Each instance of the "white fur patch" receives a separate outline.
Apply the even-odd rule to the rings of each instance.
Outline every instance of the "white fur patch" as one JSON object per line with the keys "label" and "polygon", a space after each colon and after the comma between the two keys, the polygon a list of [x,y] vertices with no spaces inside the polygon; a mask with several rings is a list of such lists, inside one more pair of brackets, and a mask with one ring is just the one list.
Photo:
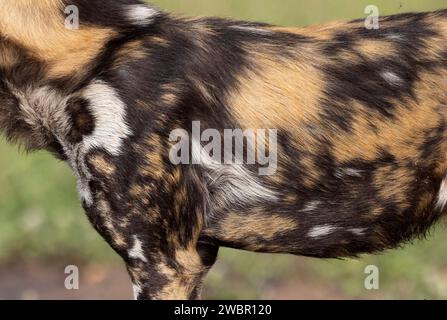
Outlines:
{"label": "white fur patch", "polygon": [[210,188],[216,187],[219,191],[213,200],[221,203],[218,204],[228,207],[235,204],[240,204],[255,203],[259,201],[271,201],[273,202],[277,200],[277,196],[276,192],[266,187],[250,172],[242,165],[238,164],[222,164],[214,160],[202,147],[198,141],[192,140],[192,156],[195,162],[200,164],[204,167],[209,170]]}
{"label": "white fur patch", "polygon": [[312,212],[316,210],[322,203],[321,201],[309,201],[301,211],[302,212]]}
{"label": "white fur patch", "polygon": [[385,71],[381,73],[382,78],[390,84],[394,86],[399,86],[403,83],[403,79],[400,78],[396,73],[389,71]]}
{"label": "white fur patch", "polygon": [[83,144],[87,151],[94,148],[104,148],[112,155],[116,156],[120,154],[123,141],[132,133],[125,121],[126,106],[113,88],[102,81],[97,81],[88,86],[83,95],[83,97],[89,101],[89,108],[92,113],[95,120],[95,127],[94,131],[91,135],[84,137]]}
{"label": "white fur patch", "polygon": [[447,175],[442,182],[440,188],[438,195],[437,204],[436,206],[438,210],[444,210],[445,207],[447,203]]}
{"label": "white fur patch", "polygon": [[141,294],[142,292],[142,290],[140,286],[136,284],[134,284],[133,287],[134,299],[137,300]]}
{"label": "white fur patch", "polygon": [[134,241],[134,245],[133,246],[129,251],[128,253],[130,258],[136,259],[140,260],[144,262],[147,262],[147,259],[144,254],[143,248],[143,244],[140,239],[136,236],[133,236]]}
{"label": "white fur patch", "polygon": [[405,36],[401,34],[392,33],[392,34],[387,35],[387,38],[393,40],[404,40],[405,38]]}
{"label": "white fur patch", "polygon": [[350,168],[346,168],[344,171],[346,175],[356,177],[362,177],[362,171],[357,169]]}
{"label": "white fur patch", "polygon": [[86,206],[89,207],[93,204],[93,198],[92,193],[88,184],[89,183],[87,183],[80,179],[78,179],[77,187],[79,196],[84,203],[85,201]]}
{"label": "white fur patch", "polygon": [[347,230],[349,231],[355,235],[359,236],[363,236],[366,230],[365,228],[352,228]]}
{"label": "white fur patch", "polygon": [[241,31],[246,31],[252,33],[265,35],[272,34],[272,31],[264,29],[251,26],[235,25],[233,26],[230,27],[230,28]]}
{"label": "white fur patch", "polygon": [[319,226],[312,228],[308,234],[309,237],[314,238],[318,238],[326,236],[332,233],[338,229],[337,227],[330,225],[323,225]]}
{"label": "white fur patch", "polygon": [[10,86],[10,89],[20,102],[19,106],[21,110],[24,121],[37,131],[43,129],[52,133],[57,137],[61,139],[67,134],[71,127],[69,118],[65,111],[65,105],[69,97],[62,96],[58,91],[48,86],[26,89],[22,92]]}
{"label": "white fur patch", "polygon": [[85,150],[81,144],[74,146],[70,147],[65,143],[61,142],[64,149],[64,152],[68,159],[68,164],[74,172],[76,176],[77,180],[77,187],[80,198],[85,204],[88,208],[94,203],[93,195],[90,188],[89,183],[91,179],[91,174],[88,169],[85,163]]}
{"label": "white fur patch", "polygon": [[345,176],[361,178],[362,176],[362,171],[357,169],[351,168],[344,168],[339,170],[338,170],[335,175],[336,177],[341,179],[347,177]]}
{"label": "white fur patch", "polygon": [[140,25],[142,26],[150,24],[153,20],[153,18],[159,14],[160,13],[156,10],[148,6],[141,4],[138,4],[134,5],[130,5],[127,7],[127,11],[126,13],[127,17],[130,21],[136,25]]}

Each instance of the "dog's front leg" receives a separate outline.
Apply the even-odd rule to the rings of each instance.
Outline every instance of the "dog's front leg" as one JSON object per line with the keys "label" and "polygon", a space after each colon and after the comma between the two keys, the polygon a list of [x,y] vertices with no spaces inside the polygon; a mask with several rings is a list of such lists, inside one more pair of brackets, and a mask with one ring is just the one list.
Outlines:
{"label": "dog's front leg", "polygon": [[[203,279],[216,260],[218,248],[212,245],[199,242],[202,226],[202,219],[200,202],[188,201],[177,201],[174,205],[164,206],[163,210],[159,209],[163,204],[137,207],[138,200],[126,202],[112,200],[117,196],[101,191],[95,193],[95,201],[86,211],[91,222],[96,229],[112,247],[124,260],[132,280],[136,299],[179,300],[200,299]],[[192,192],[187,196],[193,196],[197,193]],[[198,206],[189,204],[197,202]]]}
{"label": "dog's front leg", "polygon": [[125,262],[133,284],[135,298],[141,300],[200,300],[203,280],[217,258],[218,247],[206,244],[199,243],[197,237],[186,238],[179,236],[182,232],[176,228],[166,228],[166,224],[160,223],[145,223],[137,219],[133,222],[127,220],[124,224],[121,219],[112,219],[110,215],[104,216],[95,215],[93,219],[89,216],[97,230],[123,259]]}
{"label": "dog's front leg", "polygon": [[159,248],[152,248],[150,252],[143,254],[140,248],[140,244],[135,236],[136,241],[130,252],[127,267],[133,283],[135,298],[141,300],[196,300],[201,298],[201,293],[203,280],[210,268],[214,264],[217,254],[217,248],[211,246],[200,244],[192,244],[184,246],[180,245],[172,245],[168,243]]}

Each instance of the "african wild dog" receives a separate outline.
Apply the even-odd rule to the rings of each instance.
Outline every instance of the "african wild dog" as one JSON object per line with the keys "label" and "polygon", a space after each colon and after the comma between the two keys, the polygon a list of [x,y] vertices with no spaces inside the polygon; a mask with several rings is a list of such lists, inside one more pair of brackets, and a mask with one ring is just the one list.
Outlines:
{"label": "african wild dog", "polygon": [[[220,246],[260,252],[284,253],[323,258],[348,257],[392,248],[425,232],[443,214],[447,201],[447,76],[447,10],[430,13],[408,14],[381,18],[379,30],[367,30],[362,20],[295,29],[215,18],[189,19],[173,16],[134,0],[1,0],[0,5],[0,126],[10,140],[22,143],[31,150],[47,149],[68,163],[75,172],[83,205],[92,224],[124,260],[133,282],[137,299],[194,299],[200,296],[202,280],[215,261]],[[277,129],[277,166],[275,175],[258,175],[258,165],[222,164],[206,160],[194,165],[174,165],[168,156],[176,142],[168,138],[175,129],[190,131],[193,121],[200,121],[203,128],[224,129]],[[79,30],[66,29],[64,7],[74,4],[80,10]]]}

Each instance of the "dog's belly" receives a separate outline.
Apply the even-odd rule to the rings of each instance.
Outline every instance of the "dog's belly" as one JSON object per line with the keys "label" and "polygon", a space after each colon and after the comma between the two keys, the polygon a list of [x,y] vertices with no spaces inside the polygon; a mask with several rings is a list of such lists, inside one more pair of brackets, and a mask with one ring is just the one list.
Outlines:
{"label": "dog's belly", "polygon": [[260,204],[226,211],[214,212],[203,233],[202,240],[233,248],[259,252],[276,253],[284,253],[327,258],[354,256],[364,253],[372,253],[395,247],[417,236],[423,235],[442,214],[443,206],[439,199],[445,196],[446,189],[439,190],[440,181],[420,181],[419,186],[403,186],[395,179],[397,173],[389,173],[389,179],[384,182],[388,185],[381,189],[372,183],[371,172],[363,172],[362,176],[357,175],[346,178],[338,186],[334,185],[331,190],[323,190],[323,186],[312,194],[297,196],[296,190],[288,189],[279,197],[277,202]]}

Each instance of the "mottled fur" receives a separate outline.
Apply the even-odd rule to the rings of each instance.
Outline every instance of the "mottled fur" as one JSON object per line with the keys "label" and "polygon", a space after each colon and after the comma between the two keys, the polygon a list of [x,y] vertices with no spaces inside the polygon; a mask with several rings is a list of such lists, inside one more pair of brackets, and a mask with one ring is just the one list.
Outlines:
{"label": "mottled fur", "polygon": [[[296,29],[213,18],[197,19],[178,18],[145,6],[137,0],[1,0],[0,5],[0,127],[10,140],[19,142],[31,149],[47,149],[68,163],[77,175],[79,192],[91,223],[126,262],[138,299],[193,299],[199,297],[203,278],[214,263],[220,246],[262,252],[285,253],[324,258],[350,257],[394,247],[426,232],[444,213],[447,200],[447,20],[447,11],[382,17],[380,30],[367,30],[362,20]],[[174,144],[168,137],[173,130],[183,129],[189,132],[193,121],[201,121],[203,128],[226,129],[278,129],[278,170],[273,176],[258,176],[256,165],[223,165],[210,161],[195,165],[172,165],[168,154]],[[64,8],[68,5],[77,5],[80,13],[80,30],[64,29]]]}

